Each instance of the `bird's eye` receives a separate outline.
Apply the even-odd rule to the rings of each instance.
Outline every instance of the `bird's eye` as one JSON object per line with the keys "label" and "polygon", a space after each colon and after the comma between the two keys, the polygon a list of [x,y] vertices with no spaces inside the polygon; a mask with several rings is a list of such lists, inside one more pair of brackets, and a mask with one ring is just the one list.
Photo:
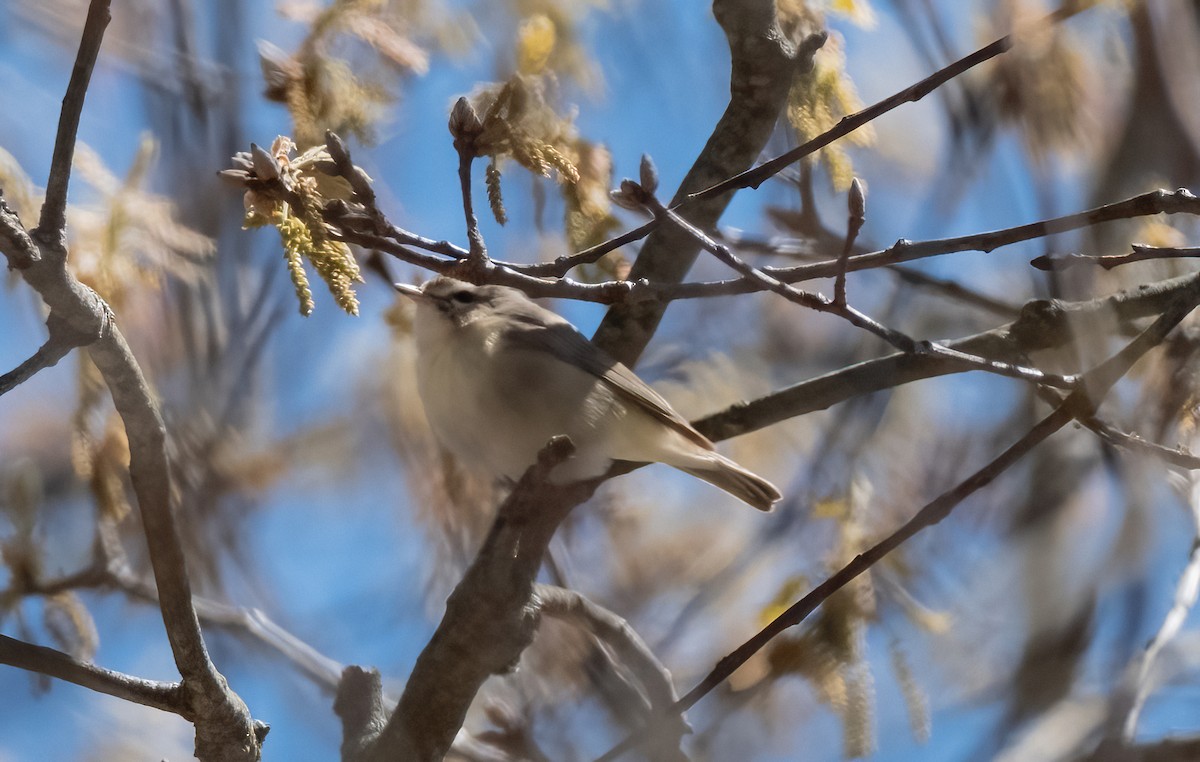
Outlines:
{"label": "bird's eye", "polygon": [[451,297],[454,301],[464,304],[474,302],[475,298],[474,294],[464,290],[453,293]]}

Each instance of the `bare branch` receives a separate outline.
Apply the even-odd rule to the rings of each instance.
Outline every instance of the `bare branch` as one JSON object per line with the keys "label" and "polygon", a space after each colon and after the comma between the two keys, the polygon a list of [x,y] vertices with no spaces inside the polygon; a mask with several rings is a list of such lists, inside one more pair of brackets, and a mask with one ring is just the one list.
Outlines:
{"label": "bare branch", "polygon": [[170,473],[163,422],[154,397],[107,304],[95,292],[78,281],[66,267],[64,212],[76,132],[87,86],[109,16],[109,0],[92,0],[72,77],[64,101],[39,228],[29,238],[37,244],[41,258],[31,257],[21,236],[14,235],[15,215],[2,213],[6,256],[50,309],[51,336],[64,331],[77,345],[88,344],[90,355],[103,376],[125,428],[130,450],[130,475],[144,529],[167,634],[182,680],[181,691],[196,729],[196,754],[204,760],[256,760],[267,726],[252,720],[246,706],[227,684],[208,657],[195,612],[180,539],[172,513]]}
{"label": "bare branch", "polygon": [[[884,250],[849,257],[846,266],[848,273],[952,253],[971,251],[991,252],[999,247],[1117,220],[1153,215],[1162,213],[1200,215],[1200,200],[1187,189],[1180,188],[1175,191],[1157,190],[1077,213],[998,230],[957,237],[916,242],[902,239]],[[701,283],[687,283],[661,288],[660,298],[683,299],[750,293],[764,290],[762,285],[749,278]],[[839,262],[835,259],[787,268],[762,268],[763,272],[783,282],[792,284],[813,279],[836,277]]]}
{"label": "bare branch", "polygon": [[472,270],[483,270],[487,261],[487,252],[473,207],[471,180],[471,167],[477,155],[475,141],[483,128],[481,121],[467,98],[461,96],[454,105],[449,121],[449,128],[454,140],[453,144],[459,156],[458,172],[461,190],[463,208],[469,245],[467,264]]}
{"label": "bare branch", "polygon": [[551,262],[534,264],[500,263],[515,271],[528,275],[543,277],[561,277],[577,266],[595,263],[606,254],[632,242],[640,240],[650,234],[659,225],[655,219],[625,233],[571,255],[561,256]]}
{"label": "bare branch", "polygon": [[1200,257],[1200,247],[1156,247],[1133,243],[1130,253],[1118,255],[1100,255],[1070,254],[1054,256],[1043,255],[1031,260],[1030,265],[1044,271],[1061,271],[1082,265],[1099,266],[1106,270],[1130,263],[1163,259]]}
{"label": "bare branch", "polygon": [[362,756],[352,758],[375,761],[396,759],[439,760],[450,746],[478,689],[490,675],[510,670],[532,638],[536,624],[536,610],[529,605],[533,595],[533,581],[554,531],[572,508],[592,495],[603,479],[558,486],[545,482],[546,475],[575,450],[566,437],[555,437],[539,454],[538,462],[528,470],[499,509],[495,522],[474,561],[447,601],[446,611],[435,633],[418,658],[397,707],[380,735],[367,745]]}
{"label": "bare branch", "polygon": [[117,698],[180,715],[190,720],[188,706],[181,684],[147,680],[82,662],[63,652],[0,635],[0,663],[63,680]]}
{"label": "bare branch", "polygon": [[931,341],[918,341],[900,332],[885,326],[844,302],[844,269],[842,273],[843,301],[829,300],[820,294],[801,291],[770,276],[740,259],[727,247],[717,242],[646,193],[635,183],[626,180],[622,185],[624,191],[652,210],[657,217],[662,217],[691,236],[720,260],[751,280],[795,303],[814,310],[835,315],[878,336],[906,354],[931,354],[981,370],[1042,384],[1071,389],[1078,383],[1078,378],[1045,373],[1036,369],[976,356]]}
{"label": "bare branch", "polygon": [[835,279],[834,296],[834,304],[846,306],[846,264],[865,219],[865,191],[860,180],[856,176],[852,181],[848,199],[848,210],[847,231],[841,255],[838,261],[838,271]]}
{"label": "bare branch", "polygon": [[[760,429],[783,420],[826,408],[855,397],[919,380],[961,371],[963,366],[933,355],[910,355],[899,353],[857,364],[802,382],[749,402],[742,402],[692,423],[714,442]],[[1025,304],[1017,321],[1004,326],[945,343],[949,348],[982,356],[1018,362],[1030,352],[1066,344],[1074,338],[1071,327],[1076,319],[1093,314],[1111,313],[1118,321],[1125,322],[1157,314],[1178,299],[1186,297],[1193,287],[1192,275],[1141,286],[1112,295],[1081,302],[1038,300]]]}
{"label": "bare branch", "polygon": [[[1007,319],[1013,319],[1019,310],[1017,306],[967,287],[954,280],[933,276],[920,270],[902,265],[891,265],[883,268],[905,283],[924,288],[961,303]],[[821,239],[826,231],[821,231],[816,239],[804,237],[777,236],[769,238],[750,237],[737,230],[722,230],[714,233],[713,237],[740,253],[751,252],[768,256],[789,258],[801,261],[816,261],[816,253],[825,241]],[[830,239],[836,234],[829,232]]]}
{"label": "bare branch", "polygon": [[[378,670],[367,670],[357,666],[349,666],[343,671],[337,689],[337,693],[333,708],[343,724],[343,741],[341,745],[341,759],[346,762],[367,758],[372,743],[382,732],[387,720],[382,689],[382,679]],[[403,758],[397,755],[393,758]]]}
{"label": "bare branch", "polygon": [[[740,173],[688,197],[689,200],[701,199],[748,187],[756,188],[769,178],[794,163],[905,103],[918,101],[942,85],[972,68],[1005,52],[1012,47],[1014,41],[1011,33],[954,62],[917,83],[854,114],[844,117],[831,129],[804,144],[758,166]],[[1076,3],[1068,2],[1038,23],[1045,25],[1057,23],[1080,11]]]}
{"label": "bare branch", "polygon": [[[673,203],[685,202],[690,194],[749,167],[763,150],[779,116],[795,75],[811,69],[813,55],[826,39],[825,32],[815,32],[802,39],[789,40],[777,22],[774,0],[713,0],[713,14],[725,32],[731,52],[730,102],[706,145],[676,192]],[[622,305],[610,309],[592,340],[617,360],[632,368],[656,329],[666,309],[666,303],[648,302]],[[695,261],[700,248],[685,234],[672,226],[661,226],[647,236],[629,277],[658,285],[679,284]],[[731,193],[711,194],[700,201],[689,201],[680,210],[684,217],[702,229],[712,229],[733,197]]]}
{"label": "bare branch", "polygon": [[0,253],[4,254],[8,262],[9,269],[23,270],[40,260],[41,255],[36,245],[25,229],[15,211],[8,207],[2,195],[0,195]]}
{"label": "bare branch", "polygon": [[1115,446],[1153,456],[1177,468],[1188,470],[1200,470],[1200,457],[1181,446],[1173,448],[1149,441],[1137,434],[1119,430],[1110,423],[1096,417],[1081,420],[1081,423]]}
{"label": "bare branch", "polygon": [[47,185],[36,236],[45,243],[65,248],[64,228],[68,188],[82,108],[106,28],[111,19],[110,0],[91,0],[71,77],[63,101]]}
{"label": "bare branch", "polygon": [[152,394],[137,363],[116,325],[88,350],[110,390],[117,411],[124,424],[130,451],[130,476],[139,507],[167,635],[196,716],[197,754],[202,758],[232,758],[231,753],[246,759],[258,759],[258,745],[266,727],[253,721],[244,703],[229,687],[208,656],[195,610],[182,545],[172,512],[170,467],[166,452],[165,428]]}
{"label": "bare branch", "polygon": [[0,376],[0,396],[26,381],[38,372],[47,368],[52,367],[78,345],[64,339],[61,334],[57,335],[52,334],[45,343],[29,358],[11,371]]}
{"label": "bare branch", "polygon": [[[667,710],[676,702],[677,697],[670,673],[626,620],[595,603],[576,591],[554,586],[538,584],[533,588],[540,612],[548,616],[572,622],[603,641],[615,652],[621,664],[632,671],[649,701],[650,710],[656,714]],[[682,715],[675,715],[675,724],[662,726],[659,738],[654,739],[655,759],[685,759],[679,749],[680,738],[692,730]]]}
{"label": "bare branch", "polygon": [[1200,303],[1200,276],[1189,276],[1189,287],[1144,331],[1120,351],[1087,373],[1083,387],[1071,394],[1062,404],[991,462],[954,487],[920,509],[909,521],[846,565],[803,597],[756,634],[720,661],[702,681],[674,705],[670,715],[662,715],[599,758],[597,762],[614,760],[641,743],[660,721],[688,709],[725,680],[776,636],[807,618],[820,604],[919,532],[942,521],[966,498],[990,483],[1032,449],[1074,419],[1092,416],[1098,404],[1118,380],[1148,351],[1155,346]]}

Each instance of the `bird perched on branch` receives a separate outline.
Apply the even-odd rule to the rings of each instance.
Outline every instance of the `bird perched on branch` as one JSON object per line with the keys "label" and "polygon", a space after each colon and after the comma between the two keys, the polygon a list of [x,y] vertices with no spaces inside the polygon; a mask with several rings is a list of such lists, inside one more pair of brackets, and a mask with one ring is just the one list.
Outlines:
{"label": "bird perched on branch", "polygon": [[534,303],[521,290],[495,285],[479,286],[440,276],[419,287],[396,283],[397,290],[416,301],[415,333],[418,352],[418,387],[430,424],[440,441],[469,467],[476,467],[515,481],[554,435],[567,435],[576,447],[574,456],[554,469],[550,479],[559,484],[603,475],[613,460],[664,463],[704,480],[760,510],[768,510],[782,496],[772,484],[715,451],[714,445],[671,408],[668,402],[628,369],[591,343],[564,318]]}

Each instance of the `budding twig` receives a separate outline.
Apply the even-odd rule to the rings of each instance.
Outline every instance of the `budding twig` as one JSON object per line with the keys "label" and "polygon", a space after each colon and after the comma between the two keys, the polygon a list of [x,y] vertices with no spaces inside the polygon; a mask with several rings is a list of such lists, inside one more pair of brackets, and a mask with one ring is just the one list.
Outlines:
{"label": "budding twig", "polygon": [[846,306],[846,271],[847,263],[855,241],[865,220],[865,190],[859,179],[855,177],[852,181],[848,198],[848,215],[847,232],[843,249],[838,261],[838,272],[835,280],[834,297],[834,305]]}
{"label": "budding twig", "polygon": [[471,169],[473,161],[476,156],[475,139],[482,130],[482,124],[474,109],[465,97],[460,97],[453,108],[448,127],[454,139],[454,146],[459,156],[459,166],[458,171],[462,195],[462,200],[469,244],[467,264],[470,269],[480,271],[486,268],[488,258],[486,248],[473,207],[471,187]]}

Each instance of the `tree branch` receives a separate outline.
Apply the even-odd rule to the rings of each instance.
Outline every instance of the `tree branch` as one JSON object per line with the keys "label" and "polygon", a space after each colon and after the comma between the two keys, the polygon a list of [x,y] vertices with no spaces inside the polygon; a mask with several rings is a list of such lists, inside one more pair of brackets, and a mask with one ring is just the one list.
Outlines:
{"label": "tree branch", "polygon": [[554,531],[572,508],[590,496],[603,479],[558,486],[545,481],[545,476],[575,450],[566,437],[555,437],[539,454],[538,462],[527,471],[501,507],[482,548],[447,601],[445,614],[435,633],[418,658],[394,713],[375,739],[345,739],[350,746],[364,751],[352,760],[441,760],[450,746],[476,693],[489,676],[511,670],[532,638],[536,624],[536,609],[531,604],[534,579]]}
{"label": "tree branch", "polygon": [[40,260],[41,255],[36,245],[25,229],[15,211],[8,207],[0,191],[0,250],[6,257],[9,269],[23,270]]}
{"label": "tree branch", "polygon": [[[1181,188],[1174,191],[1157,190],[1077,213],[998,230],[956,237],[913,242],[902,238],[886,250],[850,256],[845,264],[847,272],[867,270],[952,253],[971,251],[990,252],[999,247],[1113,221],[1163,213],[1200,216],[1200,200],[1187,189]],[[764,290],[763,286],[748,278],[740,278],[735,280],[680,284],[662,287],[656,294],[659,298],[690,299],[751,293]],[[763,272],[782,282],[791,284],[815,279],[836,277],[839,267],[837,258],[786,268],[761,267]]]}
{"label": "tree branch", "polygon": [[[660,713],[668,709],[678,700],[670,673],[644,641],[625,619],[600,606],[574,590],[549,585],[537,584],[534,589],[539,611],[544,615],[571,622],[601,640],[613,650],[621,664],[633,673],[645,694],[651,713]],[[686,759],[678,747],[682,736],[692,731],[683,715],[678,713],[673,724],[664,724],[659,735],[651,742],[656,760]]]}
{"label": "tree branch", "polygon": [[920,531],[941,522],[965,499],[990,483],[1032,449],[1074,419],[1091,417],[1099,403],[1118,380],[1148,351],[1155,346],[1200,303],[1200,275],[1188,276],[1188,287],[1151,325],[1120,351],[1087,373],[1082,388],[1074,392],[1058,407],[995,459],[963,481],[923,507],[908,521],[881,541],[859,555],[803,597],[756,634],[720,661],[704,679],[675,704],[670,715],[662,715],[600,757],[596,762],[610,762],[644,741],[658,723],[670,716],[687,710],[730,676],[776,636],[806,619],[818,606]]}
{"label": "tree branch", "polygon": [[1161,247],[1133,244],[1129,253],[1117,255],[1087,255],[1083,254],[1043,255],[1030,261],[1031,266],[1044,271],[1062,271],[1081,265],[1098,266],[1107,270],[1130,263],[1163,259],[1188,258],[1200,257],[1200,247]]}
{"label": "tree branch", "polygon": [[[81,344],[88,344],[90,355],[103,376],[125,428],[130,450],[130,475],[144,529],[167,634],[182,680],[181,690],[196,729],[196,754],[203,760],[257,760],[266,725],[253,721],[246,707],[209,660],[192,601],[183,552],[172,511],[170,468],[166,453],[165,429],[154,397],[105,300],[70,274],[66,260],[65,204],[77,128],[87,86],[109,16],[109,0],[92,0],[72,77],[64,100],[40,224],[31,236],[15,235],[12,227],[20,222],[9,212],[0,213],[4,254],[49,307],[52,338],[58,325]],[[28,240],[36,244],[40,257],[34,259],[26,249]]]}
{"label": "tree branch", "polygon": [[[1033,382],[1070,389],[1078,382],[1076,378],[1044,373],[1036,369],[972,355],[936,342],[918,341],[878,322],[846,303],[844,259],[839,261],[841,266],[835,286],[836,297],[831,301],[820,294],[801,291],[770,276],[737,257],[728,247],[718,243],[646,193],[635,183],[626,180],[622,185],[623,191],[651,210],[656,216],[666,220],[686,233],[721,261],[744,276],[759,283],[765,288],[795,303],[816,311],[835,315],[879,337],[907,355],[931,354],[976,369]],[[847,251],[852,243],[852,239],[847,245]]]}
{"label": "tree branch", "polygon": [[[799,383],[751,401],[737,403],[723,410],[693,422],[694,426],[713,441],[719,441],[757,430],[790,418],[825,409],[851,398],[916,381],[962,371],[964,366],[936,356],[895,353],[884,357],[859,363]],[[1109,312],[1119,321],[1125,322],[1157,314],[1179,299],[1184,298],[1195,288],[1192,275],[1141,286],[1108,296],[1080,302],[1064,302],[1056,300],[1035,300],[1023,305],[1019,319],[1010,324],[945,343],[949,348],[986,357],[1019,362],[1031,352],[1066,345],[1074,338],[1072,326],[1091,315]]]}
{"label": "tree branch", "polygon": [[190,720],[188,705],[181,684],[146,680],[82,662],[63,652],[0,635],[0,663],[63,680],[117,698],[180,715]]}
{"label": "tree branch", "polygon": [[0,396],[23,383],[40,371],[55,365],[73,349],[86,343],[86,339],[75,337],[68,338],[66,329],[56,331],[52,326],[50,336],[34,354],[11,371],[0,376]]}
{"label": "tree branch", "polygon": [[[37,231],[44,236],[55,236],[58,243],[65,249],[64,227],[67,195],[79,123],[92,72],[96,63],[106,27],[111,19],[110,0],[91,0],[71,77],[62,104],[45,196]],[[50,239],[41,239],[48,244]]]}
{"label": "tree branch", "polygon": [[[756,188],[769,178],[794,163],[905,103],[918,101],[945,83],[976,66],[1005,52],[1012,47],[1014,40],[1011,33],[954,62],[917,83],[854,114],[844,117],[830,130],[774,159],[740,173],[690,196],[689,200],[707,198],[746,187]],[[1057,23],[1078,13],[1077,3],[1068,2],[1037,24],[1046,25]]]}
{"label": "tree branch", "polygon": [[[812,33],[802,40],[788,40],[777,22],[774,0],[713,0],[713,14],[726,33],[732,57],[730,101],[706,145],[681,184],[672,203],[682,203],[693,193],[749,167],[763,150],[784,105],[795,74],[811,69],[813,55],[826,39],[824,32]],[[658,326],[667,305],[663,303],[648,302],[611,307],[592,340],[617,360],[632,368]],[[644,279],[655,285],[679,283],[695,261],[700,248],[688,235],[670,226],[660,226],[647,237],[629,276],[631,280]],[[712,229],[733,197],[729,192],[685,203],[679,213],[701,229]]]}

